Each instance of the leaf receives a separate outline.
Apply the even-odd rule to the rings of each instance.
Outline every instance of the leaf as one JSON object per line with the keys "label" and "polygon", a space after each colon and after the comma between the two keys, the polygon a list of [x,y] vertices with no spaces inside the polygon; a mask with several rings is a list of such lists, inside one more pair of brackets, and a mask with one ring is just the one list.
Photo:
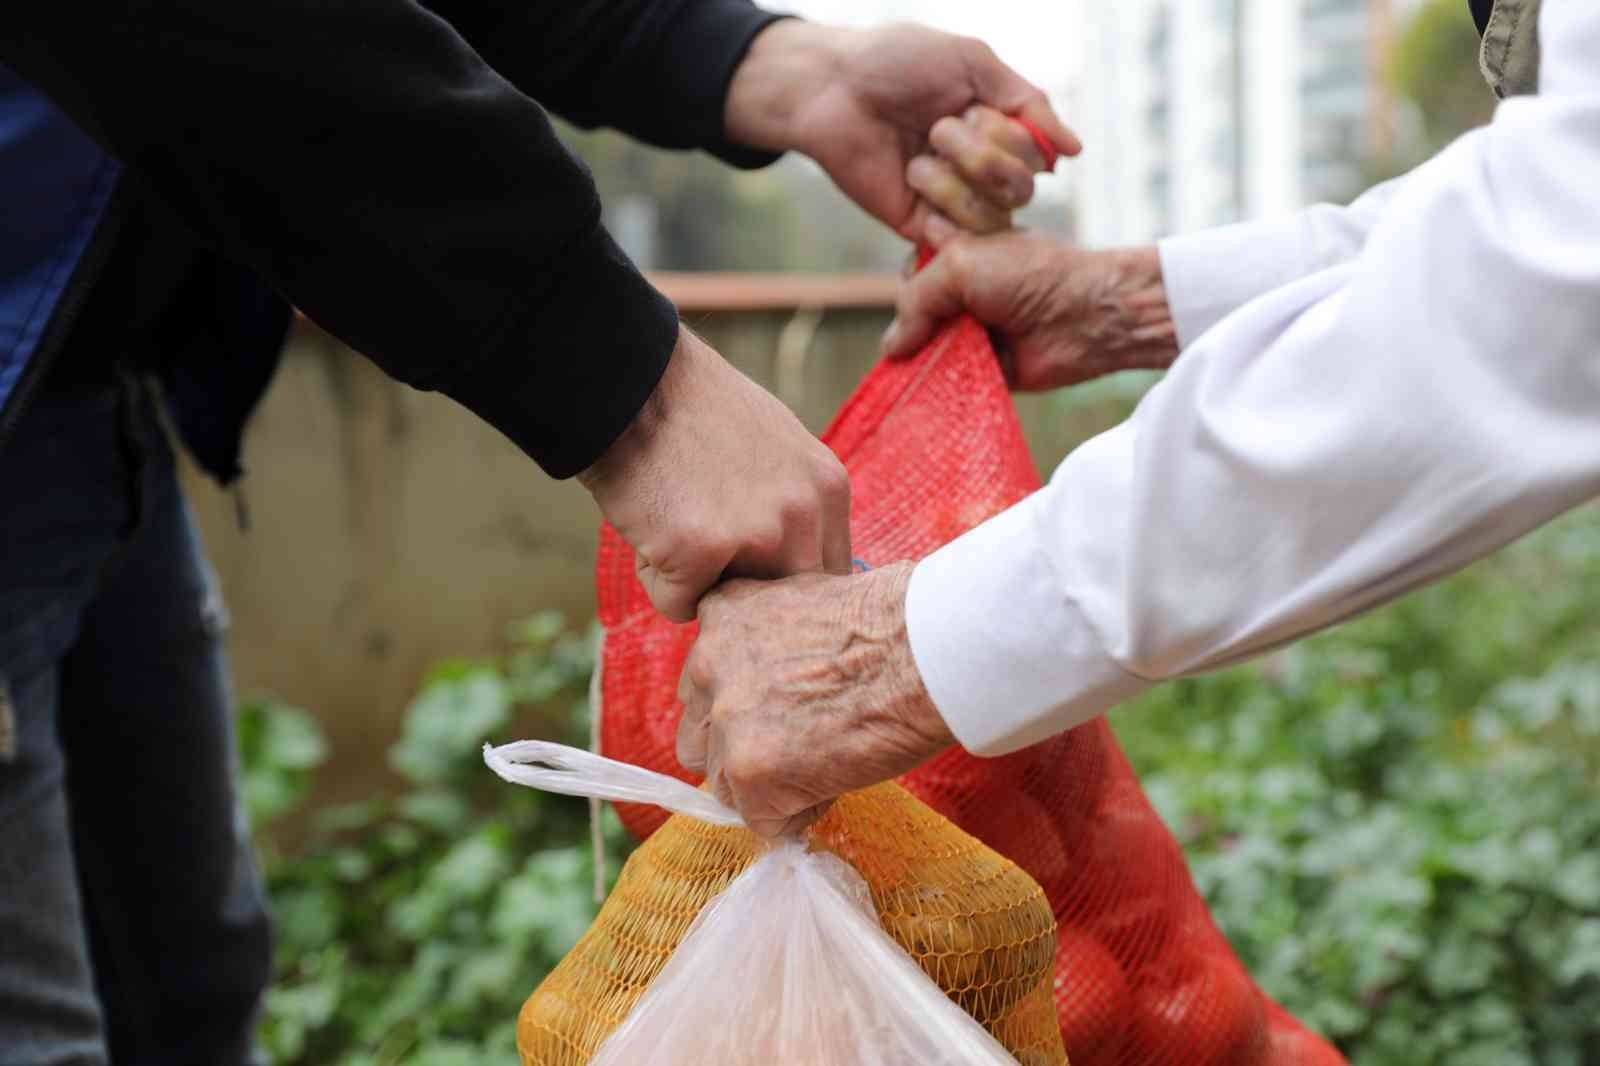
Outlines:
{"label": "leaf", "polygon": [[494,668],[481,666],[457,671],[430,682],[408,709],[402,738],[391,751],[391,762],[400,773],[416,784],[438,784],[463,773],[481,771],[481,744],[508,721],[511,702],[504,679]]}
{"label": "leaf", "polygon": [[566,630],[565,618],[560,611],[543,611],[509,627],[509,634],[513,640],[523,644],[538,647],[545,646],[551,643]]}
{"label": "leaf", "polygon": [[1560,898],[1575,908],[1600,911],[1600,853],[1590,851],[1566,859],[1554,876],[1552,887]]}
{"label": "leaf", "polygon": [[341,910],[339,896],[331,887],[321,884],[312,884],[299,889],[276,894],[274,898],[273,915],[278,937],[286,949],[314,950],[322,948],[334,940],[339,927]]}
{"label": "leaf", "polygon": [[1600,978],[1600,919],[1591,918],[1580,922],[1573,931],[1566,957],[1560,963],[1557,970],[1558,980],[1564,985],[1571,986],[1587,978]]}
{"label": "leaf", "polygon": [[442,789],[431,789],[410,793],[398,803],[399,814],[438,832],[450,833],[458,830],[466,824],[471,813],[469,805],[462,795]]}
{"label": "leaf", "polygon": [[1431,991],[1442,996],[1485,989],[1504,962],[1504,950],[1494,941],[1462,933],[1452,932],[1442,941],[1435,944],[1426,958],[1424,970]]}

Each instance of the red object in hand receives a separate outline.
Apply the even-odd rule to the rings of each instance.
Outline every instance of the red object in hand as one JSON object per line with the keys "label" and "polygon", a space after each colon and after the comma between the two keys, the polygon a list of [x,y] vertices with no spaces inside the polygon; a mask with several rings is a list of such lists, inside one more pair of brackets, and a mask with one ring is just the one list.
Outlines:
{"label": "red object in hand", "polygon": [[1028,132],[1041,153],[1046,171],[1053,171],[1059,159],[1059,152],[1050,140],[1033,122],[1019,115],[1013,115],[1011,119]]}
{"label": "red object in hand", "polygon": [[[1155,813],[1107,724],[1096,720],[1030,748],[1001,758],[981,759],[954,748],[905,776],[901,782],[930,805],[1034,874],[1049,895],[1060,927],[1056,1000],[1072,1066],[1335,1066],[1345,1060],[1259,992],[1211,920],[1174,839]],[[869,373],[823,436],[851,474],[853,554],[872,565],[922,557],[1041,487],[987,334],[977,322],[962,317],[911,360],[881,364]],[[612,529],[602,530],[597,576],[600,616],[606,632],[601,664],[602,746],[606,755],[699,783],[676,762],[677,681],[696,631],[656,615],[636,578],[632,551]],[[623,823],[642,839],[665,821],[660,809],[618,804]]]}

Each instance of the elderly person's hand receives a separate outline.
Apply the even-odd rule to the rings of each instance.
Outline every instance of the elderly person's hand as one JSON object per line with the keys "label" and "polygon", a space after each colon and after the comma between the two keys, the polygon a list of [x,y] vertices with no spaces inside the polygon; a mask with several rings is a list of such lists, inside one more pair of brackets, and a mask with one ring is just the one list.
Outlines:
{"label": "elderly person's hand", "polygon": [[[932,208],[906,179],[911,160],[929,151],[935,131],[941,140],[952,133],[951,123],[977,104],[1028,119],[1061,155],[1076,155],[1082,146],[1054,113],[1043,92],[1008,67],[983,42],[914,25],[898,25],[869,30],[830,27],[784,19],[760,33],[733,77],[725,109],[725,131],[731,139],[754,147],[800,151],[817,161],[853,201],[911,241],[925,241]],[[988,197],[1007,212],[1028,202],[1032,194],[1032,170],[1042,168],[1042,156],[1035,154],[1032,167],[999,164]]]}
{"label": "elderly person's hand", "polygon": [[837,795],[901,775],[955,742],[923,687],[908,644],[904,615],[905,594],[913,563],[901,563],[856,576],[805,575],[774,582],[738,581],[722,585],[700,601],[700,634],[683,671],[679,692],[685,706],[678,739],[678,757],[685,767],[705,773],[718,797],[739,810],[752,830],[767,837],[798,830],[821,813]]}
{"label": "elderly person's hand", "polygon": [[1097,251],[1086,250],[1036,234],[1015,232],[987,237],[962,236],[946,242],[932,262],[907,280],[899,295],[896,317],[883,338],[885,354],[892,358],[907,357],[919,350],[945,320],[966,311],[989,328],[1009,383],[1015,390],[1038,391],[1070,385],[1123,369],[1166,369],[1178,356],[1176,333],[1165,291],[1158,252],[1154,247]]}
{"label": "elderly person's hand", "polygon": [[1004,112],[976,103],[959,116],[948,116],[937,121],[930,132],[928,151],[912,159],[906,168],[906,181],[932,209],[923,230],[925,242],[937,248],[963,232],[975,234],[997,233],[1011,228],[1011,211],[1031,196],[1034,174],[1054,168],[1054,145],[1048,153],[1032,132]]}

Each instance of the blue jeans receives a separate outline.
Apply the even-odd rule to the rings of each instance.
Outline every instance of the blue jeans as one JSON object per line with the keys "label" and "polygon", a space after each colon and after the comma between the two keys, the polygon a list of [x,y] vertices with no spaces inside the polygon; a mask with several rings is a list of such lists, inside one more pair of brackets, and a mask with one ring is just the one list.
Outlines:
{"label": "blue jeans", "polygon": [[0,1064],[232,1065],[252,1061],[252,1029],[270,969],[270,936],[265,904],[237,794],[230,697],[222,639],[226,616],[187,511],[150,394],[130,375],[104,368],[70,372],[64,367],[45,381],[0,458]]}

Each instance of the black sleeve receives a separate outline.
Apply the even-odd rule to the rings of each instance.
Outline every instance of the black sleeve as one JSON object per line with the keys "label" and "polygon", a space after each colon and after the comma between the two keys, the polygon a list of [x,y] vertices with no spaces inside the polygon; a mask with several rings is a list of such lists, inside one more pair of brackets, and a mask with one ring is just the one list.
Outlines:
{"label": "black sleeve", "polygon": [[648,143],[667,148],[703,148],[735,166],[764,166],[777,156],[727,142],[724,131],[725,98],[734,72],[756,35],[779,17],[744,0],[424,0],[459,29],[493,67],[527,93],[579,126],[610,125]]}
{"label": "black sleeve", "polygon": [[560,145],[540,107],[490,69],[445,21],[409,0],[54,0],[13,10],[0,41],[0,58],[48,92],[207,244],[255,270],[308,315],[404,382],[450,395],[495,425],[555,476],[567,476],[592,463],[630,422],[663,372],[678,333],[675,310],[632,266],[601,228],[598,197],[586,169]]}

